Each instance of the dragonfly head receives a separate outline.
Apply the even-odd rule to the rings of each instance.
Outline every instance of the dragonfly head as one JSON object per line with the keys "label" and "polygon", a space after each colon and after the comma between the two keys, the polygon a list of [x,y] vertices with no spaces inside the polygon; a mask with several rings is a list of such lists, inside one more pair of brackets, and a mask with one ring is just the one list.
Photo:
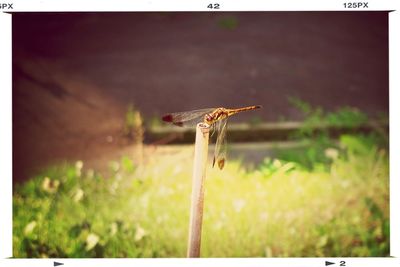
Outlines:
{"label": "dragonfly head", "polygon": [[212,117],[210,114],[206,114],[204,117],[204,123],[209,124],[207,125],[211,125],[214,121],[213,115]]}

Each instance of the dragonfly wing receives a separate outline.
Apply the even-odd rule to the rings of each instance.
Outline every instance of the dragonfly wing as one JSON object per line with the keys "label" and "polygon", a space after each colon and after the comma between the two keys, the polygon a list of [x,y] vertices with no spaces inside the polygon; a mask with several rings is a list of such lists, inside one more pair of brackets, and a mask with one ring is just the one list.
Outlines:
{"label": "dragonfly wing", "polygon": [[208,113],[210,113],[216,109],[214,108],[208,108],[206,109],[195,110],[184,112],[179,112],[167,114],[162,117],[163,121],[171,123],[178,126],[191,126],[195,125],[201,121],[203,119],[199,119],[203,116]]}
{"label": "dragonfly wing", "polygon": [[213,163],[213,168],[216,162],[217,162],[219,168],[222,170],[225,164],[227,147],[226,137],[227,129],[227,121],[229,121],[225,118],[217,122],[216,128],[217,134],[217,138],[214,152]]}

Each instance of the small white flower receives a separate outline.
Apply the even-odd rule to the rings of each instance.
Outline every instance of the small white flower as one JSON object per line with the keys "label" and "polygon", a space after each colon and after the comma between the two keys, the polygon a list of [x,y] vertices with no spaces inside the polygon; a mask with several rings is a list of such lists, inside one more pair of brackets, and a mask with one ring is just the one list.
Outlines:
{"label": "small white flower", "polygon": [[136,241],[140,241],[143,237],[147,235],[146,231],[141,227],[138,224],[136,231],[134,239]]}
{"label": "small white flower", "polygon": [[110,163],[110,167],[112,171],[117,172],[119,171],[120,167],[120,166],[119,162],[115,161],[113,161]]}
{"label": "small white flower", "polygon": [[82,173],[83,162],[80,160],[78,160],[75,164],[75,168],[76,174],[79,178],[80,177]]}
{"label": "small white flower", "polygon": [[164,186],[160,186],[159,189],[159,195],[162,196],[168,196],[173,194],[174,192],[174,190],[168,187]]}
{"label": "small white flower", "polygon": [[273,164],[274,167],[279,168],[283,165],[282,164],[278,159],[275,159],[272,164]]}
{"label": "small white flower", "polygon": [[236,212],[240,212],[244,207],[246,205],[246,201],[242,199],[237,199],[235,200],[234,200],[232,204],[233,204],[234,209]]}
{"label": "small white flower", "polygon": [[222,229],[223,225],[224,225],[222,221],[218,221],[214,224],[214,228],[217,230],[218,230]]}
{"label": "small white flower", "polygon": [[57,180],[52,180],[48,177],[45,177],[42,183],[42,189],[46,192],[51,193],[55,193],[57,190],[59,186],[60,182]]}
{"label": "small white flower", "polygon": [[260,218],[260,220],[265,221],[267,221],[269,217],[269,214],[267,212],[263,212],[259,214]]}
{"label": "small white flower", "polygon": [[75,165],[76,169],[80,169],[78,170],[82,169],[83,165],[83,161],[79,160],[77,161],[76,161]]}
{"label": "small white flower", "polygon": [[110,235],[113,236],[117,233],[118,229],[118,226],[116,222],[113,222],[110,227]]}
{"label": "small white flower", "polygon": [[48,191],[49,190],[51,181],[49,177],[45,177],[42,183],[42,188],[44,191]]}
{"label": "small white flower", "polygon": [[345,189],[349,187],[350,187],[351,183],[350,181],[346,180],[342,180],[340,183],[340,185],[343,186],[341,187]]}
{"label": "small white flower", "polygon": [[73,196],[73,200],[76,202],[78,202],[82,199],[84,195],[84,191],[80,188],[78,188],[74,194]]}
{"label": "small white flower", "polygon": [[329,158],[333,160],[337,159],[339,155],[339,151],[337,149],[333,148],[327,148],[324,152],[326,157]]}
{"label": "small white flower", "polygon": [[115,195],[117,190],[119,186],[119,185],[118,181],[114,181],[110,186],[109,190],[112,195]]}
{"label": "small white flower", "polygon": [[177,165],[176,165],[173,171],[173,174],[176,175],[182,172],[183,169],[181,165],[179,164]]}
{"label": "small white flower", "polygon": [[37,222],[35,221],[33,221],[29,223],[25,226],[24,230],[24,234],[27,235],[28,235],[33,232],[33,231],[37,225]]}
{"label": "small white flower", "polygon": [[92,249],[96,246],[99,241],[99,236],[95,235],[97,234],[91,233],[87,236],[86,241],[86,245],[85,249],[88,251]]}
{"label": "small white flower", "polygon": [[269,246],[265,248],[265,257],[272,257],[273,255],[273,253],[271,247],[270,248]]}
{"label": "small white flower", "polygon": [[122,180],[122,176],[121,173],[117,173],[115,176],[115,180],[119,181]]}

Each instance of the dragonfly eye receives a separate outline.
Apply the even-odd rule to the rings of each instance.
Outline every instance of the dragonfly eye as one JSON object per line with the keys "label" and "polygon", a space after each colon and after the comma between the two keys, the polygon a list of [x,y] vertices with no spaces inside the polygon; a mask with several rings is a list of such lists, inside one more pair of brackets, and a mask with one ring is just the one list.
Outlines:
{"label": "dragonfly eye", "polygon": [[208,114],[205,115],[205,119],[207,122],[211,122],[212,120],[212,116],[211,116]]}

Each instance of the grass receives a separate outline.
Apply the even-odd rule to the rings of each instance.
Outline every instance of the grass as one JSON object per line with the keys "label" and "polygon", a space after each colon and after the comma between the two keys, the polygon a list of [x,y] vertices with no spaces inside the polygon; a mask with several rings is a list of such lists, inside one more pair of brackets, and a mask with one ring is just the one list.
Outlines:
{"label": "grass", "polygon": [[[206,257],[302,257],[389,256],[389,174],[388,151],[367,136],[348,135],[341,137],[336,147],[329,147],[330,143],[319,147],[318,157],[312,157],[306,162],[301,162],[301,155],[306,155],[312,147],[302,151],[291,151],[277,158],[266,158],[262,164],[249,170],[240,161],[229,161],[223,171],[208,166],[207,173],[201,256]],[[93,170],[86,170],[80,161],[73,165],[55,166],[14,189],[13,200],[13,252],[15,258],[28,257],[185,257],[186,253],[191,186],[192,160],[193,147],[189,146],[168,154],[154,153],[143,166],[135,166],[127,156],[118,161],[110,163],[111,176],[105,177]]]}

